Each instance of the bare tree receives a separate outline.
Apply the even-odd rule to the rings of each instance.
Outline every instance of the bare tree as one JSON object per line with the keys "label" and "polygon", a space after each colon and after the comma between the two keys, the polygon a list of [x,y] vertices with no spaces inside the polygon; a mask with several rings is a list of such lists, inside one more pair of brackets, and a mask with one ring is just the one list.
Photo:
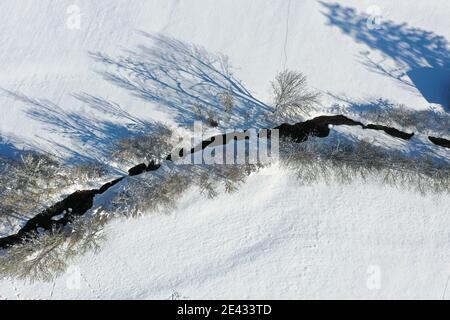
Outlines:
{"label": "bare tree", "polygon": [[220,99],[221,102],[224,108],[224,111],[229,114],[230,113],[232,113],[234,105],[234,98],[231,92],[224,92],[219,95]]}
{"label": "bare tree", "polygon": [[117,144],[115,149],[112,153],[112,157],[122,163],[130,165],[133,165],[154,160],[160,161],[173,147],[171,140],[173,136],[173,131],[168,127],[164,125],[159,125],[152,133],[131,137],[121,139]]}
{"label": "bare tree", "polygon": [[84,253],[91,250],[95,251],[99,250],[101,241],[105,238],[102,232],[104,224],[108,221],[108,215],[97,215],[88,219],[80,218],[74,221],[65,230],[54,230],[50,232],[39,234],[35,234],[24,241],[11,247],[0,255],[0,277],[13,277],[21,279],[26,279],[30,281],[50,281],[65,271],[69,263],[76,255]]}
{"label": "bare tree", "polygon": [[450,115],[443,110],[432,108],[421,110],[415,110],[403,104],[398,104],[385,99],[378,99],[366,102],[362,107],[360,103],[340,104],[333,105],[331,109],[333,114],[341,114],[345,113],[352,116],[353,119],[366,123],[373,123],[393,127],[405,131],[412,131],[426,135],[441,136],[450,136]]}
{"label": "bare tree", "polygon": [[310,184],[320,181],[344,184],[349,183],[357,179],[376,181],[383,185],[389,185],[418,192],[422,194],[429,193],[448,193],[450,189],[450,167],[448,163],[440,163],[425,155],[414,157],[397,152],[389,151],[364,141],[357,143],[352,142],[332,141],[323,142],[312,138],[300,144],[285,142],[281,145],[281,157],[283,165],[297,173],[299,180],[302,184]]}
{"label": "bare tree", "polygon": [[286,118],[296,118],[300,116],[308,116],[317,104],[319,95],[307,89],[307,78],[300,72],[288,70],[284,70],[279,72],[272,83],[272,88],[274,97],[275,113],[280,116]]}
{"label": "bare tree", "polygon": [[206,109],[203,105],[199,104],[194,104],[193,107],[193,111],[196,117],[196,120],[204,122],[207,125],[211,127],[218,127],[220,123],[217,113],[211,110]]}
{"label": "bare tree", "polygon": [[43,210],[48,205],[58,199],[67,192],[67,188],[75,184],[82,185],[107,175],[107,168],[96,162],[86,163],[74,166],[68,166],[54,158],[50,156],[36,153],[26,153],[17,161],[0,159],[0,230],[4,227],[15,229],[19,221],[23,221]]}

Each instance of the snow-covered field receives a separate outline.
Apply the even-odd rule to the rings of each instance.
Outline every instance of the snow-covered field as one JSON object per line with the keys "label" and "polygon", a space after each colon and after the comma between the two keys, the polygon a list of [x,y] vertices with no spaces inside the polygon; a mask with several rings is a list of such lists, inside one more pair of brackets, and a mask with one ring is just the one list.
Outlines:
{"label": "snow-covered field", "polygon": [[[309,0],[299,1],[247,0],[131,1],[43,1],[23,0],[19,1],[4,1],[0,4],[2,36],[0,47],[0,88],[21,93],[31,98],[47,99],[67,112],[77,112],[91,121],[83,125],[101,126],[106,119],[123,125],[125,120],[112,119],[76,99],[71,95],[84,92],[115,102],[140,119],[171,122],[175,115],[150,102],[133,97],[127,90],[119,89],[96,72],[104,66],[90,58],[89,51],[113,55],[124,54],[150,42],[138,32],[162,32],[177,39],[203,46],[209,52],[218,52],[228,55],[236,75],[259,100],[270,102],[270,81],[282,67],[300,70],[307,76],[311,87],[324,92],[323,105],[328,108],[332,101],[338,102],[343,99],[358,103],[384,98],[418,110],[428,108],[429,104],[417,89],[406,84],[412,82],[405,73],[423,67],[446,67],[450,62],[450,52],[445,39],[450,36],[450,22],[447,18],[449,2],[445,0],[417,1],[413,5],[408,1],[342,1],[332,7],[333,2]],[[31,146],[70,156],[102,145],[101,138],[108,138],[108,130],[100,130],[98,138],[87,141],[69,131],[63,126],[52,125],[41,118],[32,117],[34,108],[16,99],[1,95],[2,116],[0,122],[0,133],[16,146]],[[375,61],[377,66],[391,72],[389,76],[366,66],[368,61]],[[72,8],[75,3],[80,13],[79,30],[76,22],[77,10]],[[394,77],[403,75],[401,82]],[[375,18],[380,13],[382,20]]]}
{"label": "snow-covered field", "polygon": [[[101,76],[107,65],[92,58],[93,53],[127,57],[141,46],[151,46],[150,39],[142,33],[162,33],[182,41],[204,47],[207,52],[227,54],[234,73],[257,100],[271,104],[270,82],[279,70],[285,68],[300,70],[308,77],[309,85],[322,93],[322,108],[327,111],[336,102],[351,107],[350,112],[360,112],[367,108],[382,108],[379,98],[403,104],[414,110],[432,109],[444,113],[449,112],[447,89],[450,85],[450,19],[450,3],[446,0],[396,0],[346,1],[284,0],[132,0],[63,0],[59,1],[5,0],[0,3],[2,39],[0,46],[0,155],[14,156],[23,148],[48,152],[71,162],[94,158],[106,164],[110,161],[103,151],[111,140],[135,132],[139,121],[163,122],[176,127],[185,116],[183,105],[168,109],[153,100],[138,97]],[[135,219],[116,219],[104,230],[108,238],[97,255],[90,253],[76,258],[68,272],[53,283],[27,283],[13,279],[0,280],[0,299],[87,298],[283,298],[450,298],[446,289],[450,275],[449,195],[422,195],[373,183],[299,185],[292,173],[273,165],[253,174],[237,193],[207,200],[194,189],[183,195],[175,211],[167,214],[151,214]],[[450,151],[430,144],[422,134],[407,143],[380,133],[368,133],[353,127],[339,127],[337,131],[351,138],[364,137],[376,144],[414,154],[427,153],[450,160]],[[126,117],[106,113],[80,98],[80,94],[88,94],[116,104],[126,111]]]}
{"label": "snow-covered field", "polygon": [[233,195],[223,195],[213,200],[206,200],[194,190],[180,199],[179,208],[169,215],[157,214],[136,219],[116,220],[105,230],[109,239],[97,255],[89,254],[76,260],[68,272],[54,283],[25,285],[18,281],[2,281],[1,292],[2,297],[39,298],[112,298],[169,299],[178,293],[182,297],[193,299],[211,298],[216,299],[244,298],[277,299],[325,298],[442,298],[450,272],[450,257],[448,249],[449,197],[433,195],[424,197],[374,184],[365,186],[357,182],[349,185],[319,185],[300,187],[292,174],[273,166],[251,176],[246,185]]}

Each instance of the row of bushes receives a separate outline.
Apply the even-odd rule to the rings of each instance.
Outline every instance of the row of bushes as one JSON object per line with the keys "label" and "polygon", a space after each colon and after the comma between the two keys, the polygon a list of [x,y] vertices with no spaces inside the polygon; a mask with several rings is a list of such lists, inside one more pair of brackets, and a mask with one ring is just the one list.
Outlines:
{"label": "row of bushes", "polygon": [[423,110],[413,110],[402,104],[396,104],[386,100],[378,100],[366,105],[350,104],[350,106],[342,105],[336,105],[332,107],[332,112],[338,114],[348,113],[352,116],[363,122],[375,123],[397,128],[404,131],[409,131],[433,136],[450,138],[450,114],[431,109]]}
{"label": "row of bushes", "polygon": [[32,217],[59,198],[70,188],[76,185],[81,185],[101,178],[107,174],[107,169],[102,165],[98,163],[89,163],[73,166],[68,166],[61,162],[51,156],[29,152],[22,155],[18,161],[14,161],[0,158],[0,227],[7,230],[16,229],[20,222]]}
{"label": "row of bushes", "polygon": [[[102,228],[109,219],[116,216],[136,216],[153,212],[169,212],[176,207],[177,201],[184,192],[190,188],[196,188],[208,198],[213,198],[222,192],[235,192],[249,174],[259,169],[260,165],[217,165],[213,166],[191,165],[171,166],[167,164],[157,171],[130,177],[115,190],[113,196],[102,206],[91,210],[90,214],[80,218],[69,225],[63,230],[48,234],[39,234],[25,242],[9,249],[0,256],[0,276],[11,276],[35,280],[48,280],[65,270],[68,262],[76,255],[99,247],[99,241],[103,239]],[[450,188],[450,166],[445,163],[438,163],[427,157],[413,158],[396,152],[388,151],[365,142],[356,143],[352,142],[332,141],[328,139],[312,138],[301,144],[283,140],[280,145],[280,164],[295,172],[301,184],[312,184],[318,181],[342,183],[350,183],[355,180],[374,181],[404,189],[409,189],[424,193],[448,192]]]}
{"label": "row of bushes", "polygon": [[234,192],[249,174],[257,169],[257,165],[218,166],[208,167],[187,165],[189,166],[162,167],[160,171],[129,177],[120,185],[112,198],[102,206],[94,209],[84,216],[78,218],[61,230],[34,235],[21,244],[15,245],[0,253],[0,277],[11,277],[35,281],[40,280],[49,281],[66,270],[69,262],[77,255],[82,254],[89,250],[97,250],[104,238],[103,227],[111,218],[119,216],[136,216],[154,212],[169,212],[175,208],[177,201],[184,192],[191,187],[197,187],[207,198],[215,198],[221,191]]}
{"label": "row of bushes", "polygon": [[[135,216],[151,212],[168,212],[174,208],[181,194],[191,187],[197,187],[207,198],[213,198],[221,192],[234,192],[250,173],[259,169],[259,165],[209,166],[188,165],[171,167],[163,166],[160,170],[128,178],[118,186],[113,197],[101,207],[91,210],[90,214],[73,221],[62,230],[41,234],[36,234],[25,242],[0,253],[0,276],[11,276],[36,280],[48,280],[65,270],[68,262],[77,254],[99,247],[103,227],[110,217],[121,215]],[[296,172],[301,183],[306,184],[318,181],[348,183],[356,179],[377,179],[382,183],[415,190],[422,192],[448,192],[450,188],[450,170],[447,165],[437,163],[428,158],[412,159],[399,153],[390,152],[363,142],[356,144],[352,142],[345,143],[311,139],[299,145],[286,140],[280,144],[281,164]],[[20,220],[25,220],[34,215],[63,194],[66,188],[104,176],[107,172],[102,165],[94,164],[68,167],[50,157],[29,153],[18,162],[0,161],[0,223],[15,228]],[[307,89],[306,79],[301,73],[290,71],[281,71],[273,82],[274,106],[273,118],[277,121],[298,121],[309,114],[318,103],[318,95]],[[111,155],[114,160],[123,163],[138,163],[161,159],[172,149],[173,132],[162,126],[153,134],[123,139],[117,143]],[[404,109],[365,114],[369,121],[386,123],[390,121],[407,126],[417,126],[422,116],[411,116]],[[233,97],[225,93],[220,97],[226,114],[233,114]],[[198,105],[199,116],[208,120],[212,127],[220,122],[210,113],[203,114],[202,108]]]}
{"label": "row of bushes", "polygon": [[[73,165],[69,165],[52,156],[33,152],[23,154],[18,160],[4,159],[0,158],[0,236],[5,232],[10,233],[25,221],[34,216],[69,193],[73,192],[75,188],[79,189],[95,187],[94,183],[99,184],[103,183],[105,179],[110,178],[111,172],[110,168],[98,162],[92,162]],[[128,168],[143,162],[148,163],[153,160],[158,161],[173,148],[171,140],[173,132],[167,127],[160,125],[151,133],[122,139],[116,143],[114,149],[110,151],[111,162],[118,163],[122,167]]]}
{"label": "row of bushes", "polygon": [[284,166],[296,172],[300,182],[304,184],[310,184],[318,181],[344,183],[350,183],[356,179],[364,181],[371,180],[377,180],[382,184],[394,186],[400,189],[409,189],[423,194],[428,193],[441,193],[450,191],[450,164],[445,162],[435,160],[429,156],[423,155],[414,157],[397,151],[391,151],[373,145],[365,141],[353,142],[322,140],[318,138],[311,138],[302,144],[282,143],[281,158]]}

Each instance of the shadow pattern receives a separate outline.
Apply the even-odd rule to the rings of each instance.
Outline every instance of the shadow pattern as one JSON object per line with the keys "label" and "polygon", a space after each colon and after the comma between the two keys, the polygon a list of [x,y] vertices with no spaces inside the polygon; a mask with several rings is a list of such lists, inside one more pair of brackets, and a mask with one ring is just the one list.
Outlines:
{"label": "shadow pattern", "polygon": [[[429,103],[437,103],[447,107],[450,100],[450,46],[446,38],[433,32],[410,26],[405,23],[397,23],[390,20],[383,20],[374,25],[369,22],[371,18],[366,14],[358,13],[355,9],[336,3],[327,3],[320,1],[324,9],[323,13],[327,19],[328,25],[339,28],[342,32],[357,41],[366,45],[371,49],[378,51],[384,56],[378,61],[372,58],[369,51],[360,52],[359,61],[372,71],[389,77],[410,88],[416,88]],[[394,61],[394,67],[391,66]]]}
{"label": "shadow pattern", "polygon": [[[175,113],[176,121],[181,125],[191,125],[199,116],[198,108],[204,113],[213,114],[219,121],[219,126],[224,127],[245,128],[257,126],[267,127],[266,113],[273,111],[271,107],[254,97],[250,91],[234,76],[227,57],[222,54],[213,54],[198,46],[189,44],[167,36],[159,34],[155,35],[141,32],[142,36],[152,45],[142,45],[131,51],[126,51],[126,55],[114,58],[101,53],[91,53],[92,59],[106,66],[106,70],[99,71],[106,80],[110,81],[120,87],[128,90],[138,97],[155,104],[165,111]],[[232,112],[226,112],[222,101],[224,94],[232,97],[233,105]]]}
{"label": "shadow pattern", "polygon": [[[82,145],[87,146],[87,152],[81,152],[70,146],[61,143],[57,141],[51,141],[47,138],[39,137],[54,146],[55,150],[59,150],[69,155],[69,159],[64,159],[69,163],[79,163],[97,161],[109,157],[111,152],[119,141],[124,138],[152,132],[159,124],[136,118],[129,113],[117,104],[102,98],[85,93],[75,94],[73,96],[84,104],[83,105],[91,110],[96,110],[117,119],[120,119],[122,123],[106,120],[95,119],[89,112],[68,112],[58,105],[46,99],[38,99],[29,97],[24,94],[1,89],[4,93],[28,106],[26,112],[29,117],[45,124],[48,131],[68,138],[73,139]],[[123,124],[124,119],[128,124]]]}

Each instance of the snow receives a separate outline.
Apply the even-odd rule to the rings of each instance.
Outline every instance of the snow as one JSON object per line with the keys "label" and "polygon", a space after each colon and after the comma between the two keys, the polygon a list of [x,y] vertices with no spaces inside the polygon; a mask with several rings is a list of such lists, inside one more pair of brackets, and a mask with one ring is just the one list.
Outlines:
{"label": "snow", "polygon": [[[327,109],[334,103],[360,103],[381,98],[404,104],[414,110],[427,110],[431,104],[427,86],[416,89],[408,75],[430,67],[434,77],[449,69],[450,49],[446,39],[450,39],[449,1],[443,0],[394,1],[382,0],[345,0],[332,7],[333,1],[237,0],[132,0],[96,1],[82,0],[40,1],[1,1],[0,86],[0,155],[12,155],[16,149],[29,148],[56,154],[69,161],[80,161],[89,156],[114,165],[103,152],[117,132],[132,131],[137,122],[104,113],[80,101],[73,95],[88,93],[116,103],[132,117],[144,121],[159,121],[177,127],[176,113],[166,111],[155,103],[140,98],[104,79],[99,73],[105,67],[88,56],[91,51],[115,56],[124,55],[142,45],[150,45],[140,32],[163,33],[180,40],[202,46],[209,52],[227,54],[234,69],[234,74],[256,98],[270,105],[270,82],[283,67],[302,71],[308,78],[310,86],[323,93],[322,104]],[[0,298],[10,299],[81,298],[170,298],[175,292],[189,298],[450,298],[445,289],[449,276],[449,195],[424,195],[370,183],[355,182],[349,185],[321,184],[301,187],[292,175],[275,165],[253,175],[237,193],[206,201],[194,189],[182,196],[177,210],[167,214],[150,214],[141,218],[113,220],[105,232],[108,238],[99,254],[80,255],[66,273],[53,283],[27,283],[10,279],[0,280]],[[417,155],[426,152],[448,161],[450,151],[430,145],[424,135],[414,136],[412,143],[353,127],[340,127],[332,129],[352,139],[369,139],[376,144]],[[75,130],[51,123],[33,115],[43,106],[75,126]],[[70,29],[66,23],[71,16],[66,10],[72,5],[79,6],[81,15],[80,29]],[[2,90],[20,93],[31,99],[42,99],[31,103],[8,94]],[[376,72],[366,64],[370,61],[394,74]],[[380,13],[381,19],[370,20],[367,12]],[[369,29],[371,20],[381,23],[382,28]],[[69,114],[79,115],[82,121],[76,122]],[[444,113],[447,106],[432,105]],[[95,135],[87,135],[87,128],[94,128]]]}
{"label": "snow", "polygon": [[[194,189],[180,198],[178,209],[169,214],[152,214],[136,219],[117,219],[104,230],[108,238],[99,253],[78,257],[67,273],[52,283],[25,284],[19,281],[3,281],[0,287],[0,296],[14,298],[13,286],[20,292],[21,298],[105,299],[110,298],[168,299],[175,293],[191,299],[211,298],[215,299],[242,298],[266,299],[335,298],[422,298],[442,298],[447,278],[450,274],[448,249],[449,195],[436,195],[420,196],[416,193],[398,190],[374,183],[364,185],[357,181],[349,185],[321,184],[301,187],[293,175],[274,165],[251,176],[248,181],[237,193],[207,200]],[[373,267],[380,272],[379,289],[368,286]],[[73,280],[80,273],[77,287],[73,285]]]}
{"label": "snow", "polygon": [[[450,23],[446,16],[448,5],[446,0],[416,1],[413,7],[409,1],[340,1],[338,12],[345,12],[349,7],[358,10],[348,25],[330,24],[330,2],[314,1],[233,0],[213,1],[199,0],[183,1],[167,0],[93,2],[86,0],[53,2],[26,0],[19,2],[5,1],[0,4],[1,19],[0,24],[4,34],[0,49],[0,88],[24,94],[29,97],[47,99],[65,111],[84,115],[91,121],[85,125],[102,126],[101,120],[109,117],[73,98],[73,94],[86,92],[117,103],[139,119],[173,123],[173,115],[157,108],[155,104],[132,96],[127,90],[119,89],[95,72],[103,68],[89,57],[89,52],[99,52],[117,56],[148,42],[139,32],[162,32],[177,39],[203,46],[210,52],[219,52],[228,55],[236,75],[257,98],[270,103],[270,83],[277,71],[284,67],[301,70],[307,76],[311,86],[324,93],[323,103],[325,107],[343,97],[356,101],[379,98],[385,98],[418,110],[428,108],[429,104],[417,89],[407,86],[391,77],[374,72],[361,62],[361,52],[368,52],[370,58],[376,61],[384,54],[382,67],[394,66],[396,61],[402,64],[400,72],[406,73],[412,68],[404,63],[423,59],[419,67],[426,67],[443,57],[448,57],[449,47],[439,48],[439,57],[432,47],[439,44],[437,40],[417,42],[417,51],[400,47],[413,41],[415,34],[405,34],[405,41],[397,43],[387,41],[373,44],[370,31],[363,22],[357,40],[344,28],[355,28],[355,23],[366,18],[364,14],[375,7],[382,16],[381,22],[393,20],[391,28],[376,30],[376,35],[388,40],[391,33],[397,37],[395,26],[405,23],[417,33],[428,30],[432,35],[443,37],[444,47],[450,34]],[[37,148],[67,157],[74,154],[94,153],[98,141],[83,141],[64,132],[63,128],[51,126],[30,116],[31,106],[8,96],[1,95],[2,115],[0,122],[0,133],[19,147]],[[73,14],[67,13],[68,6],[76,4],[80,11],[80,29],[69,29]],[[113,122],[124,125],[123,121],[108,118]]]}

